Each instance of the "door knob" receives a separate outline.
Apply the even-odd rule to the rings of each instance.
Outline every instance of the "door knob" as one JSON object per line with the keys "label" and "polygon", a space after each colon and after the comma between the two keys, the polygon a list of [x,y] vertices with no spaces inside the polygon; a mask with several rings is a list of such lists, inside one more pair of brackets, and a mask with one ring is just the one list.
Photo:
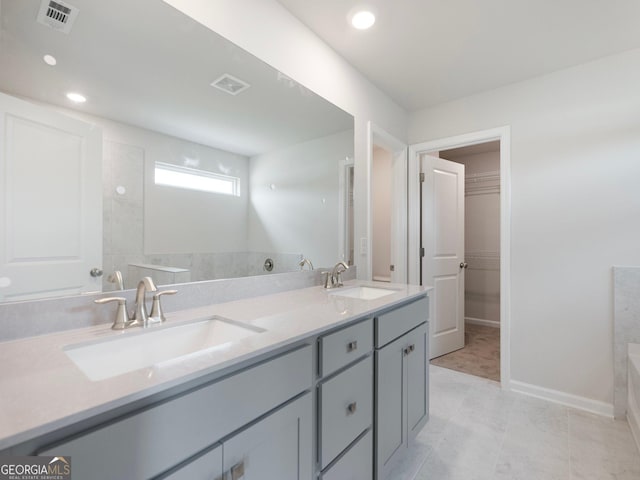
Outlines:
{"label": "door knob", "polygon": [[461,269],[466,269],[468,267],[468,263],[464,262],[461,262],[460,265],[459,265]]}
{"label": "door knob", "polygon": [[103,270],[102,270],[99,268],[96,267],[90,270],[90,275],[95,278],[95,277],[99,277],[103,275]]}

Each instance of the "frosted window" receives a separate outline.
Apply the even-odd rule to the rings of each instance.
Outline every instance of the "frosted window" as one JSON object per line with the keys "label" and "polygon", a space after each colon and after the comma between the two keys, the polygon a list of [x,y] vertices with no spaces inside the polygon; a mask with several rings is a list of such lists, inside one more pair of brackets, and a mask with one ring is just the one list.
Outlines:
{"label": "frosted window", "polygon": [[200,191],[230,195],[239,196],[239,178],[170,164],[155,162],[155,184]]}

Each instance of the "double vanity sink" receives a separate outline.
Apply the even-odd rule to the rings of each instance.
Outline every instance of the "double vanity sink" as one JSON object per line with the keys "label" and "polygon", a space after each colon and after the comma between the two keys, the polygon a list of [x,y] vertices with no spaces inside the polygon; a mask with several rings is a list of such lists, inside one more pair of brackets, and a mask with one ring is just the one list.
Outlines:
{"label": "double vanity sink", "polygon": [[114,331],[106,324],[0,344],[0,359],[6,367],[0,374],[0,383],[8,394],[0,398],[0,455],[71,455],[78,478],[104,471],[98,478],[246,478],[284,478],[336,480],[355,473],[357,478],[394,478],[393,465],[428,419],[427,336],[428,300],[423,287],[351,281],[338,288],[311,287],[169,313],[165,323]]}

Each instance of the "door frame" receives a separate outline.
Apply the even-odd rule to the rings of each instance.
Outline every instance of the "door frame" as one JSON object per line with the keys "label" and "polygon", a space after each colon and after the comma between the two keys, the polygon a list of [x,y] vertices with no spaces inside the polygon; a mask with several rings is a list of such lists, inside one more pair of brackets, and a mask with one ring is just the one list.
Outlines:
{"label": "door frame", "polygon": [[374,145],[381,146],[392,152],[393,188],[392,192],[394,216],[391,231],[391,261],[395,268],[392,279],[404,283],[408,282],[408,208],[407,201],[408,145],[390,134],[373,122],[367,121],[367,172],[368,184],[366,201],[369,207],[367,213],[367,280],[371,280],[373,272],[373,257],[372,246],[373,224],[371,203],[372,187],[373,153]]}
{"label": "door frame", "polygon": [[418,285],[420,280],[420,156],[426,153],[478,144],[496,140],[500,141],[500,351],[501,385],[503,389],[510,390],[511,371],[510,366],[511,294],[511,192],[510,125],[409,145],[408,166],[408,208],[409,222],[408,239],[409,283]]}

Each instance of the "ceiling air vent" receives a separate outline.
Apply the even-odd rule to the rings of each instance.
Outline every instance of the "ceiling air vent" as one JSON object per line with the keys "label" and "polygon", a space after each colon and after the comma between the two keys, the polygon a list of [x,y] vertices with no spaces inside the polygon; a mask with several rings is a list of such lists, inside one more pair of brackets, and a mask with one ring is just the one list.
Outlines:
{"label": "ceiling air vent", "polygon": [[37,21],[42,24],[64,33],[69,33],[73,23],[79,12],[79,9],[62,1],[43,0],[38,14]]}
{"label": "ceiling air vent", "polygon": [[224,74],[213,82],[210,85],[214,87],[232,95],[236,95],[250,87],[249,84],[239,79],[228,74]]}

